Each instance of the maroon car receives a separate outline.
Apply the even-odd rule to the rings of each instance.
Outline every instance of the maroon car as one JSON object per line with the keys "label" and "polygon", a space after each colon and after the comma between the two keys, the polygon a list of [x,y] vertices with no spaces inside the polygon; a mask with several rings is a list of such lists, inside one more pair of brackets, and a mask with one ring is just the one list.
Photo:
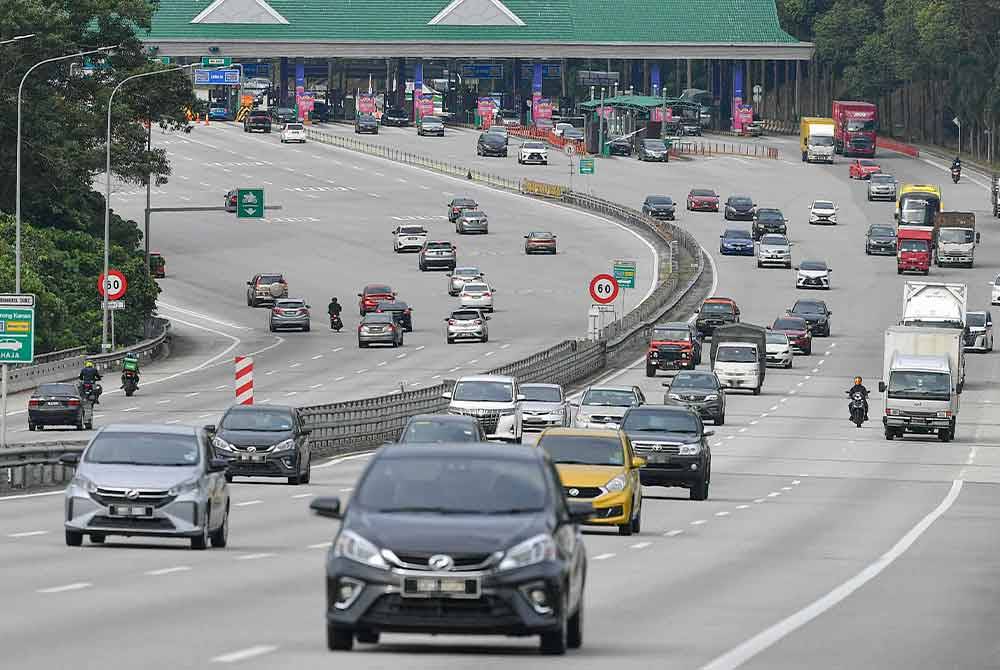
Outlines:
{"label": "maroon car", "polygon": [[708,211],[719,212],[720,197],[714,190],[708,189],[692,189],[687,196],[687,209],[690,211]]}
{"label": "maroon car", "polygon": [[365,316],[368,313],[377,311],[378,304],[383,301],[390,302],[394,301],[396,297],[396,293],[390,286],[383,284],[371,284],[365,286],[362,292],[358,293],[359,301],[359,311],[361,316]]}
{"label": "maroon car", "polygon": [[797,349],[806,355],[810,355],[812,348],[812,336],[805,319],[799,317],[786,315],[775,320],[771,327],[772,331],[784,333],[788,338],[793,350]]}

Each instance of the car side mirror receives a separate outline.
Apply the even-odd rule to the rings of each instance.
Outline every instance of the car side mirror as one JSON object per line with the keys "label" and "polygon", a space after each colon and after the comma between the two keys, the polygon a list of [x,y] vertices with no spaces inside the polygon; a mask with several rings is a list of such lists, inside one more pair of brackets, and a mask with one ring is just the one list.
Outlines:
{"label": "car side mirror", "polygon": [[253,282],[251,281],[247,281],[246,284],[247,285],[249,286],[252,285]]}
{"label": "car side mirror", "polygon": [[314,511],[317,515],[329,518],[338,519],[342,519],[341,502],[338,497],[317,497],[310,504],[310,509]]}
{"label": "car side mirror", "polygon": [[446,391],[441,394],[442,398],[450,400],[452,397],[452,392],[450,391]]}
{"label": "car side mirror", "polygon": [[487,321],[491,320],[492,317],[486,316],[484,317],[483,318]]}
{"label": "car side mirror", "polygon": [[795,271],[796,270],[799,270],[800,269],[799,266],[794,266]]}
{"label": "car side mirror", "polygon": [[714,429],[708,429],[710,430],[705,430],[703,434],[704,434],[705,437],[710,437],[714,436],[715,432]]}
{"label": "car side mirror", "polygon": [[524,235],[524,239],[528,239],[529,237],[528,235]]}
{"label": "car side mirror", "polygon": [[80,453],[65,453],[60,456],[58,460],[60,464],[65,465],[70,465],[74,466],[79,464],[80,460]]}
{"label": "car side mirror", "polygon": [[303,428],[300,432],[301,435],[306,436],[310,435],[313,433],[313,429],[309,428]]}
{"label": "car side mirror", "polygon": [[979,232],[977,232],[975,238],[975,240],[977,244],[980,243],[981,239],[981,236]]}
{"label": "car side mirror", "polygon": [[880,393],[884,393],[886,389],[886,385],[883,380],[878,383],[878,388]]}
{"label": "car side mirror", "polygon": [[204,425],[203,428],[206,432],[210,433],[214,433],[217,432],[217,426],[212,424],[208,424],[210,425]]}
{"label": "car side mirror", "polygon": [[228,462],[226,459],[212,458],[209,462],[208,471],[213,473],[224,472],[228,469]]}
{"label": "car side mirror", "polygon": [[358,297],[362,297],[362,294],[360,293],[357,294]]}
{"label": "car side mirror", "polygon": [[640,468],[644,467],[647,463],[646,459],[642,457],[636,456],[632,458],[631,464],[633,468]]}
{"label": "car side mirror", "polygon": [[575,524],[581,524],[590,520],[594,514],[594,510],[593,503],[589,501],[575,500],[568,500],[567,504],[569,521]]}

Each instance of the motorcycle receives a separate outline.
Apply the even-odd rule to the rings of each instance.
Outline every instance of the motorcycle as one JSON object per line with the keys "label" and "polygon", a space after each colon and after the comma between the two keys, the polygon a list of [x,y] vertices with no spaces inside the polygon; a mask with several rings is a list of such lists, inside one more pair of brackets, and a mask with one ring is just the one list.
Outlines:
{"label": "motorcycle", "polygon": [[341,332],[343,325],[341,318],[338,314],[331,314],[330,317],[330,324],[332,329],[337,332]]}
{"label": "motorcycle", "polygon": [[82,382],[82,394],[85,399],[94,405],[98,402],[103,390],[101,385],[96,382]]}
{"label": "motorcycle", "polygon": [[951,175],[953,182],[957,184],[959,182],[961,175],[961,168],[957,167],[951,167]]}
{"label": "motorcycle", "polygon": [[127,370],[122,373],[122,387],[126,396],[131,397],[138,388],[138,375],[137,371]]}
{"label": "motorcycle", "polygon": [[850,419],[859,429],[865,420],[865,397],[862,392],[857,391],[853,393],[848,392],[851,399],[849,405]]}

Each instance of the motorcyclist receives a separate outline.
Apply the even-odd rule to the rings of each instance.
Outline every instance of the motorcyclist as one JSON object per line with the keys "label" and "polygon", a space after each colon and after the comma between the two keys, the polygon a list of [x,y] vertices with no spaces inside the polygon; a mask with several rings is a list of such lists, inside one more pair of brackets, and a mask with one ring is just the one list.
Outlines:
{"label": "motorcyclist", "polygon": [[136,388],[138,388],[139,375],[139,360],[138,355],[133,352],[128,352],[123,359],[122,364],[122,374],[121,376],[122,388],[124,388],[125,380],[127,372],[132,372],[135,374]]}
{"label": "motorcyclist", "polygon": [[79,380],[85,384],[90,384],[93,386],[95,395],[94,403],[99,404],[100,387],[96,383],[103,378],[92,361],[86,361],[82,370],[79,372]]}
{"label": "motorcyclist", "polygon": [[854,385],[846,392],[850,395],[852,395],[856,392],[860,392],[862,394],[864,402],[864,419],[868,421],[868,413],[869,409],[868,400],[869,391],[862,383],[862,379],[859,375],[854,378]]}
{"label": "motorcyclist", "polygon": [[335,316],[339,320],[342,308],[336,297],[332,297],[330,302],[328,306],[328,313],[331,319],[331,329],[332,327],[332,322]]}

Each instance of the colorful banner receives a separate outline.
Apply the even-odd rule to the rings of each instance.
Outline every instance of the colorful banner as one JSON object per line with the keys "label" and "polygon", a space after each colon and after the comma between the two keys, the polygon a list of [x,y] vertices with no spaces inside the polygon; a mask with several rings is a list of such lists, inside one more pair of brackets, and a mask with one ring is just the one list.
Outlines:
{"label": "colorful banner", "polygon": [[421,116],[434,115],[434,95],[431,93],[421,93],[420,98]]}
{"label": "colorful banner", "polygon": [[297,118],[301,121],[305,118],[306,113],[302,108],[300,104],[300,98],[304,95],[305,87],[305,69],[304,62],[300,60],[295,63],[296,101]]}
{"label": "colorful banner", "polygon": [[359,114],[375,114],[377,110],[376,98],[374,94],[360,94],[358,98],[357,110]]}
{"label": "colorful banner", "polygon": [[414,65],[413,98],[414,107],[413,112],[414,121],[420,120],[421,112],[421,107],[420,98],[423,88],[423,64],[419,62]]}
{"label": "colorful banner", "polygon": [[673,121],[672,107],[666,106],[664,115],[664,108],[662,107],[655,108],[650,111],[650,120],[658,122],[668,122]]}
{"label": "colorful banner", "polygon": [[734,120],[734,125],[736,125],[736,130],[740,132],[753,122],[753,109],[752,105],[740,105]]}
{"label": "colorful banner", "polygon": [[495,107],[495,103],[493,99],[488,97],[482,97],[478,99],[477,112],[481,121],[481,126],[483,130],[487,129],[493,124],[493,120]]}
{"label": "colorful banner", "polygon": [[536,126],[541,122],[549,122],[544,125],[551,125],[552,111],[552,104],[550,98],[538,98],[533,111],[533,121]]}

